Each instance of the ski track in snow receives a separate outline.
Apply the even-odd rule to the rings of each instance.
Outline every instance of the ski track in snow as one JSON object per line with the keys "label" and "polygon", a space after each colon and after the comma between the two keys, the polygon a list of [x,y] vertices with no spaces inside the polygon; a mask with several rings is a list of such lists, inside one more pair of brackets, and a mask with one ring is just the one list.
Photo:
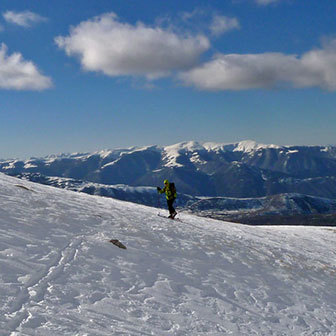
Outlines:
{"label": "ski track in snow", "polygon": [[[29,190],[18,187],[18,180],[0,175],[0,313],[0,335],[163,335],[336,335],[336,268],[334,243],[336,236],[336,228],[288,227],[254,227],[216,221],[181,213],[182,222],[173,221],[157,216],[157,209],[114,200],[85,195],[20,181]],[[107,241],[112,238],[118,239],[127,246],[127,250],[121,250]]]}
{"label": "ski track in snow", "polygon": [[55,259],[55,262],[48,266],[45,271],[36,274],[25,284],[12,305],[12,307],[9,311],[10,316],[14,316],[8,325],[8,330],[15,330],[23,323],[27,321],[31,316],[29,313],[29,307],[32,302],[38,302],[42,301],[47,290],[49,283],[56,279],[59,274],[64,271],[65,267],[70,265],[74,259],[78,251],[78,246],[82,243],[82,239],[78,238],[72,241],[62,250],[58,254]]}

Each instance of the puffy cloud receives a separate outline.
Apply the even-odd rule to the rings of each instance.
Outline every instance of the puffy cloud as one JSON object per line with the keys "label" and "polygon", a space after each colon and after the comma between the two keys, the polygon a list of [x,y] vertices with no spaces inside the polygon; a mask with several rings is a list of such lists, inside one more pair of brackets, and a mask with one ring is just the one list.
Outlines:
{"label": "puffy cloud", "polygon": [[179,71],[189,69],[198,64],[200,55],[210,47],[210,42],[206,37],[200,34],[196,36],[178,34],[171,30],[158,27],[150,27],[140,23],[133,25],[121,22],[114,13],[108,13],[83,22],[71,29],[69,36],[64,37],[60,36],[55,39],[57,45],[64,50],[68,56],[75,56],[79,58],[82,66],[85,70],[102,72],[110,76],[121,76],[125,75],[136,76],[145,76],[149,79],[167,75],[172,71]]}
{"label": "puffy cloud", "polygon": [[37,14],[30,11],[17,12],[13,11],[8,11],[4,13],[3,12],[3,16],[6,21],[26,28],[30,27],[32,24],[42,22],[47,20],[47,19]]}
{"label": "puffy cloud", "polygon": [[294,88],[317,87],[329,90],[336,90],[336,40],[330,42],[321,49],[312,50],[299,57],[295,55],[287,55],[280,53],[246,54],[245,55],[237,54],[218,54],[210,61],[200,66],[180,74],[179,77],[186,85],[194,86],[202,90],[239,90],[261,88],[269,88],[289,86]]}
{"label": "puffy cloud", "polygon": [[210,30],[213,35],[218,36],[231,30],[238,29],[240,28],[240,25],[237,19],[235,18],[226,17],[226,16],[215,15],[210,26]]}
{"label": "puffy cloud", "polygon": [[0,88],[4,89],[25,90],[41,90],[46,89],[52,86],[52,82],[51,79],[41,74],[33,63],[29,61],[25,61],[20,53],[15,53],[7,56],[7,49],[6,45],[2,43],[0,47]]}
{"label": "puffy cloud", "polygon": [[308,52],[303,55],[301,59],[301,67],[305,70],[303,75],[295,80],[299,86],[318,86],[332,91],[336,90],[336,40],[331,40],[325,43],[323,49],[315,49]]}
{"label": "puffy cloud", "polygon": [[287,56],[282,54],[270,53],[256,55],[250,54],[246,55],[232,54],[226,55],[218,54],[210,61],[201,66],[181,74],[180,77],[186,84],[195,86],[201,89],[208,90],[237,90],[257,88],[265,88],[273,85],[279,78],[284,76],[283,70],[292,66],[296,61],[296,57]]}

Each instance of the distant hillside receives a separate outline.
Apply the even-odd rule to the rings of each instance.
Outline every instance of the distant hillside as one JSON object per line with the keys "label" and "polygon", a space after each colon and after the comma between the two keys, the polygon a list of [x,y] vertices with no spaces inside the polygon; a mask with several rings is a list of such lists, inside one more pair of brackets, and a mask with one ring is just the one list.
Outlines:
{"label": "distant hillside", "polygon": [[174,181],[178,188],[179,192],[195,196],[224,197],[261,197],[269,195],[288,193],[297,193],[329,198],[336,198],[336,147],[306,146],[288,146],[264,145],[251,141],[243,141],[238,143],[228,144],[185,142],[165,147],[151,146],[140,148],[134,147],[130,148],[104,151],[94,153],[62,155],[43,158],[33,158],[27,161],[13,160],[0,160],[0,171],[12,175],[16,175],[24,173],[39,173],[45,176],[52,176],[76,179],[109,185],[123,184],[131,186],[151,186],[162,185],[162,181],[166,178]]}
{"label": "distant hillside", "polygon": [[[218,219],[251,224],[290,224],[313,225],[336,225],[336,200],[294,193],[272,195],[259,198],[204,197],[194,196],[178,193],[177,206],[179,212],[189,212],[203,216]],[[79,192],[113,198],[154,207],[166,207],[164,195],[159,196],[155,187],[133,187],[121,184],[117,185],[108,185],[100,184],[67,178],[53,177],[49,177],[36,173],[25,173],[17,176],[23,179],[38,183]]]}

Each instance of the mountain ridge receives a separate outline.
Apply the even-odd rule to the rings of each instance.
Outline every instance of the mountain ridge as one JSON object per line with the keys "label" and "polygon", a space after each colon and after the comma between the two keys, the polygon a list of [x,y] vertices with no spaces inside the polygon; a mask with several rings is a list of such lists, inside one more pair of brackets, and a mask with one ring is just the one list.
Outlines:
{"label": "mountain ridge", "polygon": [[79,179],[96,183],[113,185],[118,184],[126,184],[132,186],[152,186],[161,185],[166,178],[175,182],[180,192],[196,196],[251,197],[259,197],[283,193],[298,193],[327,198],[336,198],[336,147],[330,146],[283,146],[258,144],[254,141],[243,141],[231,144],[204,142],[186,141],[174,145],[162,147],[156,145],[141,147],[130,147],[125,149],[105,150],[89,153],[75,153],[66,155],[54,156],[39,159],[33,158],[25,161],[17,160],[0,160],[0,171],[12,175],[16,175],[24,173],[40,173],[46,176],[54,176]]}

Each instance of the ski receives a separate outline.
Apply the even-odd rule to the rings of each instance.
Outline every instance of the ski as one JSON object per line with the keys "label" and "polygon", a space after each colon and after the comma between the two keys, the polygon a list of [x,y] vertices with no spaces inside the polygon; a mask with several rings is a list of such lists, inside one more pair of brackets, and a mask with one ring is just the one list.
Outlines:
{"label": "ski", "polygon": [[159,217],[164,218],[168,220],[181,222],[183,221],[179,218],[174,217],[176,218],[170,218],[160,214],[158,214]]}

